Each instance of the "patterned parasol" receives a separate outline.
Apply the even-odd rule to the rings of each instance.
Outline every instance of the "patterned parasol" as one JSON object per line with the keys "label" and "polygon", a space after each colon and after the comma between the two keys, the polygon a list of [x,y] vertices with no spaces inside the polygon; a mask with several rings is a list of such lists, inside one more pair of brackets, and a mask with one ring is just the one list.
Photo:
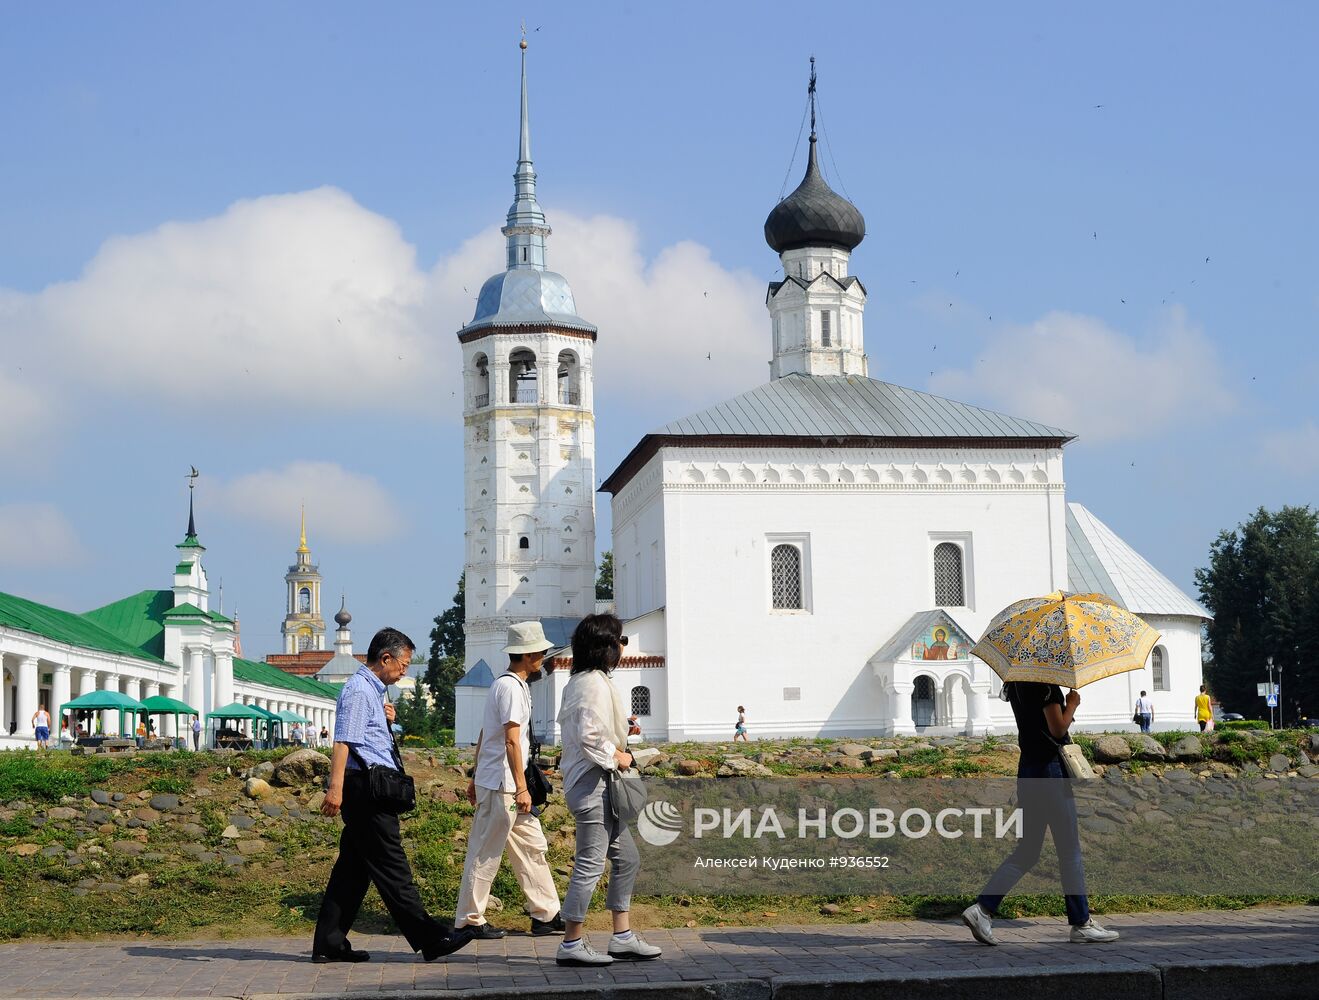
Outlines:
{"label": "patterned parasol", "polygon": [[1004,680],[1048,683],[1075,689],[1113,674],[1142,669],[1160,634],[1141,619],[1101,593],[1073,594],[1056,591],[1048,595],[1017,601],[1003,610],[993,620],[971,652],[984,661]]}

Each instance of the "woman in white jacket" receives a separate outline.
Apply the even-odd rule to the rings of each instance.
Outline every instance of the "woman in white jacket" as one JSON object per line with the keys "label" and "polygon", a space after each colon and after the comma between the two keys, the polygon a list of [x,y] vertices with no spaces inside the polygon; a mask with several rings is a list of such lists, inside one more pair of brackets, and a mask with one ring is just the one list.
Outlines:
{"label": "woman in white jacket", "polygon": [[[651,960],[659,957],[662,950],[645,942],[630,928],[629,913],[632,890],[639,868],[639,856],[629,828],[615,819],[609,799],[607,772],[633,767],[635,761],[626,749],[627,715],[608,673],[619,663],[625,641],[620,620],[611,614],[589,615],[578,624],[572,638],[573,665],[558,717],[563,749],[560,765],[567,806],[577,821],[574,865],[562,910],[566,930],[555,959],[560,966],[607,966],[616,960]],[[613,933],[605,955],[596,952],[582,934],[591,896],[603,873],[606,858],[612,865],[605,903],[613,918]]]}

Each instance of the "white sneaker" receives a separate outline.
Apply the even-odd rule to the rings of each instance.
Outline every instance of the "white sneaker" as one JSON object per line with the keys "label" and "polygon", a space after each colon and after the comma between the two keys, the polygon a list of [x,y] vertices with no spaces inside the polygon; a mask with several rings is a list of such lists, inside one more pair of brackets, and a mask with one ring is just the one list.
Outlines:
{"label": "white sneaker", "polygon": [[620,941],[615,937],[611,937],[608,949],[608,955],[616,960],[625,961],[640,961],[656,959],[662,954],[662,949],[647,943],[634,931],[630,940]]}
{"label": "white sneaker", "polygon": [[1086,924],[1072,927],[1069,940],[1073,943],[1106,943],[1115,941],[1120,937],[1119,932],[1104,928],[1090,919]]}
{"label": "white sneaker", "polygon": [[994,946],[998,944],[992,929],[992,919],[989,913],[983,909],[980,904],[976,901],[962,913],[962,920],[971,931],[976,940],[985,945]]}
{"label": "white sneaker", "polygon": [[611,965],[614,959],[608,955],[602,955],[594,950],[587,939],[583,936],[572,948],[566,948],[562,942],[556,951],[556,964],[562,966],[581,966],[594,967]]}

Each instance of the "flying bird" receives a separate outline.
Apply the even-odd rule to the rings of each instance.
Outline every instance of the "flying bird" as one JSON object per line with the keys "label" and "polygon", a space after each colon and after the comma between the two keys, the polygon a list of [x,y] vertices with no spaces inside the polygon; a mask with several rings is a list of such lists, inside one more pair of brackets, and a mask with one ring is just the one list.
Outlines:
{"label": "flying bird", "polygon": [[1097,231],[1093,231],[1095,232],[1092,232],[1092,239],[1098,240],[1097,239]]}
{"label": "flying bird", "polygon": [[711,360],[711,353],[708,352],[707,355],[707,360]]}

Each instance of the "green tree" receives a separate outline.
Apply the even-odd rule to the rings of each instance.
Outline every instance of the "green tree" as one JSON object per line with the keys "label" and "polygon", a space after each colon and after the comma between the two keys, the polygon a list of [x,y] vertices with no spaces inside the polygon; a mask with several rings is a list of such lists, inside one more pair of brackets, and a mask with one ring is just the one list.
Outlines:
{"label": "green tree", "polygon": [[614,564],[612,551],[606,551],[601,556],[595,588],[595,596],[597,600],[612,600],[614,596]]}
{"label": "green tree", "polygon": [[1319,652],[1319,512],[1308,507],[1285,506],[1275,513],[1262,508],[1233,531],[1222,531],[1210,549],[1209,566],[1196,571],[1196,579],[1203,605],[1215,616],[1207,627],[1212,660],[1205,665],[1206,677],[1218,697],[1228,708],[1250,716],[1263,710],[1255,685],[1267,679],[1265,665],[1269,655],[1282,671],[1284,721],[1293,722],[1299,715],[1319,713],[1319,670],[1313,663]]}
{"label": "green tree", "polygon": [[464,674],[463,664],[465,656],[465,575],[460,575],[452,605],[434,619],[434,626],[430,634],[431,644],[424,681],[434,699],[435,711],[443,728],[454,728],[456,703],[455,686]]}

